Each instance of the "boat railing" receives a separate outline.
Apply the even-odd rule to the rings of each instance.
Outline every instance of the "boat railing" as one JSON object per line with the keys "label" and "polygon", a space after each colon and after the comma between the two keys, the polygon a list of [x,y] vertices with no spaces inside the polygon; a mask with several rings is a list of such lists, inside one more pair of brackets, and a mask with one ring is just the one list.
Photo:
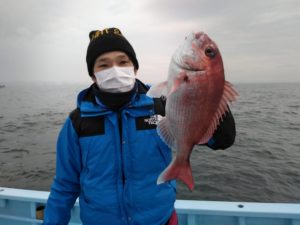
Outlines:
{"label": "boat railing", "polygon": [[[286,203],[262,203],[240,202],[206,201],[182,200],[176,200],[175,207],[178,214],[179,221],[179,225],[300,225],[300,204]],[[50,192],[8,188],[0,187],[0,225],[37,225],[43,223],[43,213],[49,193]],[[81,225],[79,214],[79,204],[77,200],[76,203],[71,212],[71,219],[69,225]]]}

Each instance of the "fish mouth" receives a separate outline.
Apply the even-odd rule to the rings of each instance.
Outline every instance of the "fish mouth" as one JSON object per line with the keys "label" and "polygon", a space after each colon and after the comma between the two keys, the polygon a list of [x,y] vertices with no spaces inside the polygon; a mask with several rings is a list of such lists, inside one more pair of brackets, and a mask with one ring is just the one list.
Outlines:
{"label": "fish mouth", "polygon": [[189,70],[186,72],[188,76],[202,76],[206,75],[206,71],[204,70]]}
{"label": "fish mouth", "polygon": [[205,75],[206,71],[204,68],[194,68],[190,67],[187,65],[188,66],[184,66],[180,68],[185,71],[187,74],[192,75]]}

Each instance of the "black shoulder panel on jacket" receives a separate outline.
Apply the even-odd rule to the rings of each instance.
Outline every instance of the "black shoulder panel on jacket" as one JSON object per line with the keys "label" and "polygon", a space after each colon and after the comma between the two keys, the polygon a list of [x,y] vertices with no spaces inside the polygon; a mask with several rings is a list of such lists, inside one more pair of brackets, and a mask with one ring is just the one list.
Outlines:
{"label": "black shoulder panel on jacket", "polygon": [[72,122],[74,128],[77,134],[79,133],[80,127],[80,122],[81,118],[80,114],[80,110],[81,109],[77,108],[75,109],[71,112],[69,116]]}
{"label": "black shoulder panel on jacket", "polygon": [[81,117],[80,109],[78,108],[77,108],[70,113],[70,116],[73,126],[79,137],[93,136],[97,135],[101,135],[105,133],[104,121],[104,117],[102,116],[88,117]]}
{"label": "black shoulder panel on jacket", "polygon": [[158,114],[162,116],[165,116],[165,110],[166,102],[166,98],[163,96],[159,98],[153,98],[154,104],[155,115],[156,114]]}

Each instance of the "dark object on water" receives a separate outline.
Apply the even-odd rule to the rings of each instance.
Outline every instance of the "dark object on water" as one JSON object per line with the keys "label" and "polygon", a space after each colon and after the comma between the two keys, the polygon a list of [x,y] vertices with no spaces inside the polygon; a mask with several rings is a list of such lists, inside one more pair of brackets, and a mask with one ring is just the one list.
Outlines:
{"label": "dark object on water", "polygon": [[0,83],[0,88],[4,88],[5,86],[6,85],[1,85]]}

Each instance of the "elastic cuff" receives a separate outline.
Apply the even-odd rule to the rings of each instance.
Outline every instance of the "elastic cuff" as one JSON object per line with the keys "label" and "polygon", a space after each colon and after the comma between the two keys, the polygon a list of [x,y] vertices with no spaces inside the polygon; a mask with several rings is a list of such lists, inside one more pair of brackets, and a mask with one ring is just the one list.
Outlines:
{"label": "elastic cuff", "polygon": [[207,145],[211,147],[215,144],[215,140],[212,138],[208,141]]}

